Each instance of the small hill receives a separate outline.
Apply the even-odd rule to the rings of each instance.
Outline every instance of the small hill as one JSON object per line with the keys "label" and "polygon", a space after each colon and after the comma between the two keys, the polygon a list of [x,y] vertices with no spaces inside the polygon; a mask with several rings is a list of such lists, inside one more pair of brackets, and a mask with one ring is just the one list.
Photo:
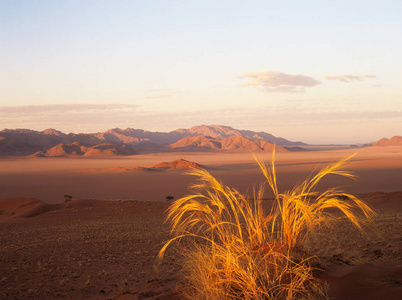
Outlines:
{"label": "small hill", "polygon": [[[223,139],[216,139],[211,137],[203,136],[198,136],[194,137],[188,137],[184,138],[173,144],[168,146],[174,151],[190,152],[209,151],[236,152],[253,152],[272,151],[274,145],[268,142],[259,140],[252,141],[244,137],[240,136],[235,136]],[[280,146],[276,146],[276,151],[282,152],[286,152],[287,150]]]}
{"label": "small hill", "polygon": [[163,162],[156,165],[151,168],[154,169],[171,169],[176,170],[180,169],[181,170],[186,169],[197,168],[201,168],[201,166],[199,164],[182,159],[178,159],[170,162]]}
{"label": "small hill", "polygon": [[95,157],[100,157],[123,156],[133,155],[137,153],[132,147],[122,144],[106,144],[108,143],[87,147],[82,145],[78,142],[75,142],[71,144],[60,144],[55,146],[44,152],[43,151],[39,151],[34,154],[34,156],[41,157],[39,156],[54,157],[74,156]]}
{"label": "small hill", "polygon": [[383,138],[373,144],[373,146],[385,147],[390,146],[402,146],[402,136],[395,136],[389,139],[385,138]]}
{"label": "small hill", "polygon": [[9,199],[0,199],[0,221],[2,221],[14,218],[28,217],[32,217],[50,210],[55,206],[43,202],[40,200],[33,198],[13,198]]}
{"label": "small hill", "polygon": [[170,162],[163,162],[153,166],[154,167],[117,167],[102,169],[84,169],[77,172],[80,173],[116,173],[137,172],[161,172],[169,170],[187,170],[193,168],[202,168],[202,166],[194,162],[192,162],[182,159],[178,159]]}

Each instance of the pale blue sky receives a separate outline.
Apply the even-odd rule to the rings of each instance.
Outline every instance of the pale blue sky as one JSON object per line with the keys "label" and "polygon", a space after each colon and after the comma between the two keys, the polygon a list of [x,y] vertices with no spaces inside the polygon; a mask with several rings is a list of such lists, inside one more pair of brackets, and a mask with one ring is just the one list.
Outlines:
{"label": "pale blue sky", "polygon": [[167,1],[99,1],[29,1],[0,1],[0,128],[27,128],[41,130],[51,127],[67,132],[88,132],[101,131],[114,127],[129,127],[164,131],[204,124],[228,125],[240,129],[264,131],[293,140],[300,140],[310,143],[362,143],[402,134],[402,63],[400,57],[402,50],[402,1]]}

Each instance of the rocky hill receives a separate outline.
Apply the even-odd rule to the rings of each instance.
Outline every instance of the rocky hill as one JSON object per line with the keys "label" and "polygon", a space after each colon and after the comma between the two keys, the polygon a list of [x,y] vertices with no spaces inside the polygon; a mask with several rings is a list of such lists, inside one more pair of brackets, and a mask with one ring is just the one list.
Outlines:
{"label": "rocky hill", "polygon": [[66,134],[53,129],[49,129],[42,131],[37,131],[25,129],[17,129],[15,130],[5,129],[0,132],[0,156],[27,156],[31,155],[38,156],[55,156],[78,155],[85,155],[89,148],[101,145],[106,142],[97,138],[89,134],[73,134],[75,133]]}
{"label": "rocky hill", "polygon": [[207,136],[218,139],[222,139],[239,136],[244,137],[252,141],[260,140],[269,142],[269,143],[278,145],[283,146],[298,146],[307,145],[304,143],[299,141],[297,142],[293,142],[280,137],[276,137],[271,134],[264,132],[258,132],[247,130],[239,130],[228,126],[216,125],[202,125],[200,126],[195,126],[189,129],[180,129],[175,131],[175,132],[189,136],[197,136],[202,135]]}
{"label": "rocky hill", "polygon": [[306,145],[301,142],[292,142],[264,132],[257,132],[245,130],[238,130],[231,127],[214,125],[208,126],[203,125],[193,127],[189,129],[180,129],[169,132],[154,132],[132,128],[122,129],[116,128],[102,132],[87,134],[64,133],[54,129],[47,129],[43,131],[37,131],[26,129],[5,129],[0,132],[0,156],[103,156],[132,155],[142,153],[155,153],[175,151],[267,151],[272,149],[272,144],[276,144],[278,151],[282,151],[282,147]]}
{"label": "rocky hill", "polygon": [[373,144],[373,146],[378,146],[382,147],[391,146],[402,146],[402,136],[393,136],[393,137],[389,139],[385,138],[383,138]]}
{"label": "rocky hill", "polygon": [[129,155],[134,155],[138,153],[131,147],[123,144],[110,144],[106,143],[89,147],[84,146],[78,142],[74,142],[70,144],[60,144],[55,146],[44,152],[40,151],[36,152],[33,156],[40,157],[57,157],[74,156],[97,157],[124,156]]}
{"label": "rocky hill", "polygon": [[[214,151],[233,152],[251,152],[272,151],[274,145],[266,141],[256,140],[253,141],[241,136],[237,136],[220,139],[204,136],[198,136],[194,137],[188,137],[184,138],[173,144],[169,145],[169,148],[175,151],[190,152]],[[287,151],[286,149],[280,146],[276,146],[276,151]]]}

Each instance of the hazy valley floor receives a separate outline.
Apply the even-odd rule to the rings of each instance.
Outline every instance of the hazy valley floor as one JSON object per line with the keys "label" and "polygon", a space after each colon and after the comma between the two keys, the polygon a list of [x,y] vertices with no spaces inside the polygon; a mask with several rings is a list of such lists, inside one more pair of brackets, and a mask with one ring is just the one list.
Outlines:
{"label": "hazy valley floor", "polygon": [[[124,168],[141,167],[150,167],[161,162],[168,162],[181,158],[200,164],[226,184],[237,189],[243,193],[251,193],[253,188],[265,181],[251,153],[162,153],[110,159],[66,158],[24,158],[0,159],[0,199],[24,197],[33,197],[49,203],[62,203],[66,193],[76,199],[100,199],[163,200],[169,195],[179,198],[188,192],[187,188],[195,179],[185,174],[185,170],[170,170],[157,172],[123,171]],[[402,147],[371,147],[355,150],[320,151],[277,153],[278,188],[282,190],[289,189],[324,165],[336,161],[357,152],[357,154],[346,167],[358,176],[358,180],[355,181],[337,176],[329,177],[323,182],[322,188],[337,186],[343,186],[346,191],[352,193],[362,193],[382,191],[389,192],[402,190]],[[260,159],[269,162],[270,153],[256,154]],[[267,197],[273,196],[267,192]]]}

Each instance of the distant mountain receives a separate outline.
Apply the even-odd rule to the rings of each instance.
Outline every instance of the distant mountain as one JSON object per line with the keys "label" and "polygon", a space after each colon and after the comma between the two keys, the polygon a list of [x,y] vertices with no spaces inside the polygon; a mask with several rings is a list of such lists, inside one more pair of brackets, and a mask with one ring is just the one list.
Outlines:
{"label": "distant mountain", "polygon": [[83,133],[77,134],[71,133],[69,134],[64,136],[63,141],[63,142],[67,143],[71,143],[78,142],[83,145],[87,147],[89,147],[105,143],[106,141],[102,139],[100,139],[90,134],[81,134]]}
{"label": "distant mountain", "polygon": [[97,157],[119,156],[126,156],[133,155],[137,154],[137,153],[134,148],[130,147],[132,146],[126,145],[113,144],[103,143],[105,144],[96,145],[88,148],[85,152],[84,156]]}
{"label": "distant mountain", "polygon": [[373,146],[378,146],[382,147],[391,146],[402,146],[402,136],[395,136],[389,139],[385,138],[383,138],[373,144]]}
{"label": "distant mountain", "polygon": [[77,156],[82,155],[85,153],[85,149],[83,149],[87,147],[82,146],[79,142],[75,142],[71,144],[59,144],[51,148],[46,151],[39,151],[34,154],[34,156],[40,157],[44,156],[55,157],[59,157],[63,156],[72,155]]}
{"label": "distant mountain", "polygon": [[209,126],[203,125],[193,127],[189,129],[180,129],[169,132],[152,132],[140,129],[129,128],[125,129],[116,128],[102,132],[87,134],[64,133],[54,129],[47,129],[43,131],[37,131],[26,129],[5,129],[0,132],[0,156],[101,156],[130,155],[142,153],[157,153],[173,151],[266,151],[272,149],[272,144],[276,144],[278,150],[282,151],[282,147],[292,147],[306,145],[301,142],[293,142],[267,133],[233,129],[233,127],[213,125]]}
{"label": "distant mountain", "polygon": [[106,132],[93,133],[92,136],[114,143],[122,143],[126,144],[135,145],[142,143],[165,144],[171,144],[184,137],[185,135],[175,132],[175,131],[167,133],[161,132],[153,132],[140,129],[127,128],[127,129],[114,128],[106,131]]}
{"label": "distant mountain", "polygon": [[[86,149],[104,144],[106,141],[97,138],[89,134],[75,134],[71,133],[67,135],[59,131],[52,129],[48,129],[40,132],[26,129],[18,129],[14,130],[7,129],[0,131],[0,156],[27,156],[31,155],[38,156],[55,156],[78,155],[85,155],[89,151],[97,155],[110,152],[99,149]],[[116,153],[125,153],[126,151],[115,150]]]}
{"label": "distant mountain", "polygon": [[55,130],[55,129],[50,128],[45,130],[42,132],[45,136],[46,135],[61,136],[62,137],[67,135],[65,134],[60,131]]}
{"label": "distant mountain", "polygon": [[221,150],[222,144],[221,146],[220,140],[212,138],[213,137],[207,137],[202,135],[200,136],[190,137],[186,137],[168,146],[171,149],[178,151],[206,151]]}
{"label": "distant mountain", "polygon": [[174,131],[188,136],[197,136],[202,135],[207,136],[218,139],[224,139],[229,137],[240,136],[244,137],[252,141],[259,140],[282,146],[301,146],[306,144],[302,142],[293,142],[280,137],[276,137],[268,133],[264,132],[258,132],[247,130],[238,130],[228,126],[214,125],[203,125],[199,126],[196,126],[189,129],[181,129]]}
{"label": "distant mountain", "polygon": [[38,151],[45,151],[50,148],[55,146],[60,143],[63,142],[63,138],[59,136],[31,130],[25,129],[19,129],[13,130],[5,129],[0,132],[0,137],[2,138],[0,141],[0,156],[19,156],[30,155]]}
{"label": "distant mountain", "polygon": [[[193,137],[187,137],[182,139],[177,142],[170,145],[169,146],[172,150],[177,151],[187,152],[216,151],[239,152],[250,152],[272,151],[274,145],[268,142],[259,140],[253,141],[241,136],[234,136],[222,139],[220,139],[204,136],[197,136]],[[287,151],[286,149],[280,146],[276,146],[276,151]]]}
{"label": "distant mountain", "polygon": [[174,143],[186,137],[205,136],[217,139],[224,139],[230,137],[241,136],[253,141],[259,140],[264,141],[281,146],[301,146],[306,144],[302,142],[293,142],[283,138],[277,137],[265,132],[257,132],[246,130],[238,130],[228,126],[214,125],[203,125],[199,126],[195,126],[189,129],[178,129],[168,133],[160,132],[152,132],[139,129],[134,129],[130,128],[124,129],[115,128],[102,133],[103,132],[91,134],[100,139],[115,143],[122,143],[136,145],[146,142],[147,143],[166,145]]}

